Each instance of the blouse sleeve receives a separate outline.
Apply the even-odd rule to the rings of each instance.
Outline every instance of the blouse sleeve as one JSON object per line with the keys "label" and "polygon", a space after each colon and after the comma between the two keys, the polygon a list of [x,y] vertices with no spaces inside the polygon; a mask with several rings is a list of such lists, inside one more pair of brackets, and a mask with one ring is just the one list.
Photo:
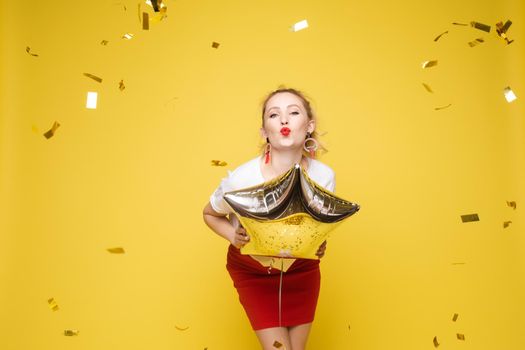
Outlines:
{"label": "blouse sleeve", "polygon": [[231,173],[230,171],[227,177],[223,178],[220,184],[210,197],[210,204],[215,211],[221,214],[225,215],[230,213],[230,210],[223,197],[224,193],[231,190],[230,181]]}

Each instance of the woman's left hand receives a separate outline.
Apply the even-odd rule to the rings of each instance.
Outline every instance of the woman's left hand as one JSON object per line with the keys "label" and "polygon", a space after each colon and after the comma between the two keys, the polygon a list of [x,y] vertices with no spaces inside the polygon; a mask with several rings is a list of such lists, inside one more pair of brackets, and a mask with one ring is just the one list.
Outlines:
{"label": "woman's left hand", "polygon": [[327,243],[325,240],[319,247],[316,253],[316,255],[320,258],[322,258],[324,256],[326,248]]}

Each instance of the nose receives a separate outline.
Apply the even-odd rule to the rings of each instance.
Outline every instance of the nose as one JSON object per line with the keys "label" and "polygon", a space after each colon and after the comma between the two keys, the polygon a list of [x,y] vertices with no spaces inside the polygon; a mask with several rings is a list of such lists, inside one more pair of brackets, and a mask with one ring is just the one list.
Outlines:
{"label": "nose", "polygon": [[281,125],[287,125],[288,123],[288,117],[283,114],[283,116],[282,114],[280,118],[281,120]]}

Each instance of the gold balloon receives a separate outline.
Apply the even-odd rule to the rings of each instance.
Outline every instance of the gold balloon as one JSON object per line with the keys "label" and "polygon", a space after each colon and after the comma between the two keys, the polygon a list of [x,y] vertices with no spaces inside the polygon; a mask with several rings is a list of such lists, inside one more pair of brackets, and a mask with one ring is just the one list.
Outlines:
{"label": "gold balloon", "polygon": [[297,164],[284,174],[275,179],[256,186],[224,193],[224,198],[250,237],[250,242],[240,249],[242,254],[297,258],[318,259],[316,253],[320,245],[327,239],[329,232],[335,228],[342,220],[354,214],[360,209],[359,205],[337,197],[317,184],[308,176],[306,171]]}

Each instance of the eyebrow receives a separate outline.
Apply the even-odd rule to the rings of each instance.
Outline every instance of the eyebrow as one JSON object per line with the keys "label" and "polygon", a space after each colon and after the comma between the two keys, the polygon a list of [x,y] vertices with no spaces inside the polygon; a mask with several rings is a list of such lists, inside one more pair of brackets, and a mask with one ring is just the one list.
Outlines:
{"label": "eyebrow", "polygon": [[[287,106],[287,108],[294,107],[296,107],[300,109],[300,106],[296,104],[291,104]],[[271,107],[267,110],[267,112],[272,110],[273,109],[280,109],[279,107],[275,106]]]}

